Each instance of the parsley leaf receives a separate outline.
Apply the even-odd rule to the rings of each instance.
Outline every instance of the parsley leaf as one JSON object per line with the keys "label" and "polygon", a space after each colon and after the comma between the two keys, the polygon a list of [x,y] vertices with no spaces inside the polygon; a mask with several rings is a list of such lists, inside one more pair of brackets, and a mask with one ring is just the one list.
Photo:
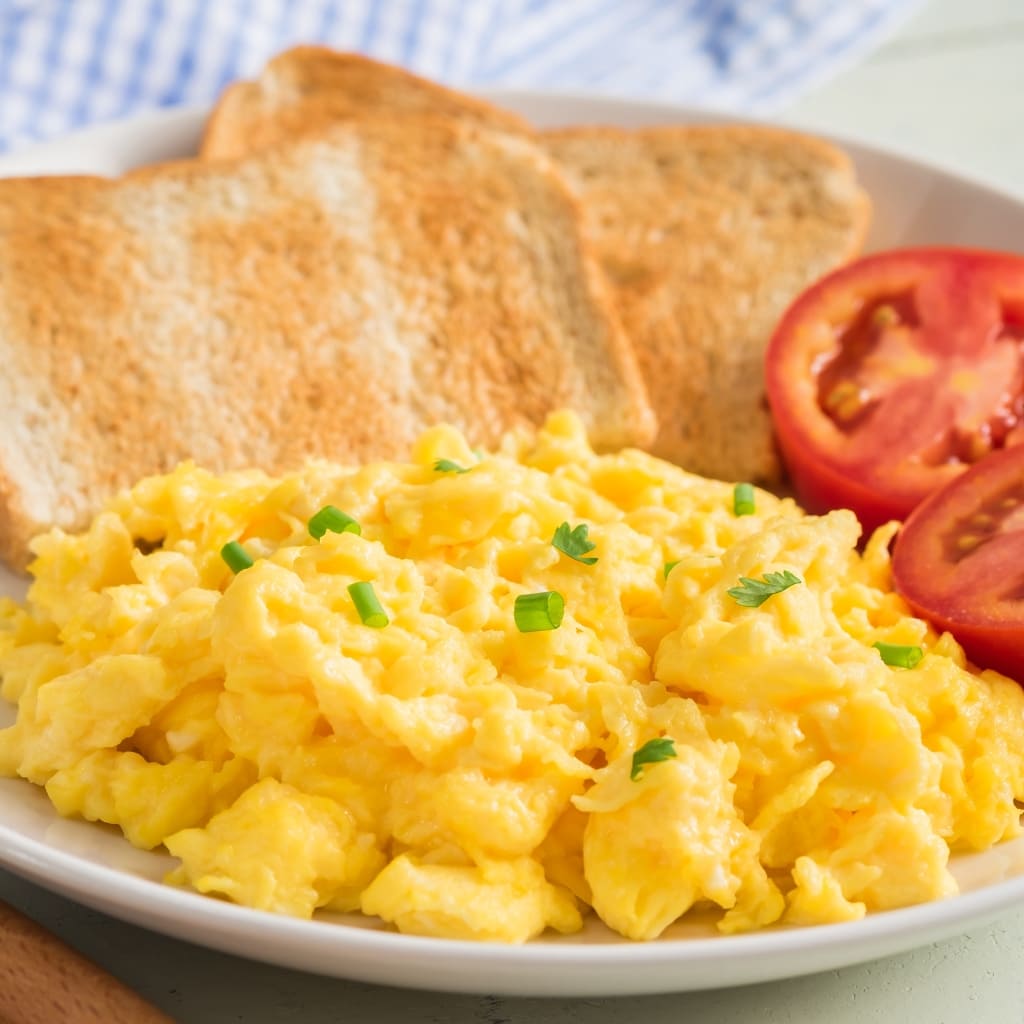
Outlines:
{"label": "parsley leaf", "polygon": [[649,740],[633,753],[630,776],[631,781],[636,781],[640,778],[644,766],[675,758],[677,757],[673,738],[662,737]]}
{"label": "parsley leaf", "polygon": [[586,565],[593,565],[598,561],[598,557],[584,557],[586,553],[593,550],[597,546],[588,540],[588,527],[585,523],[570,529],[568,522],[563,522],[557,527],[551,542],[554,547],[569,557]]}
{"label": "parsley leaf", "polygon": [[435,461],[433,468],[436,472],[455,473],[463,473],[468,472],[471,467],[464,467],[451,460],[442,458]]}
{"label": "parsley leaf", "polygon": [[792,586],[803,582],[800,577],[786,569],[782,572],[769,572],[764,575],[763,581],[746,577],[740,577],[740,585],[727,590],[728,594],[739,604],[746,607],[758,607],[770,597],[787,589]]}

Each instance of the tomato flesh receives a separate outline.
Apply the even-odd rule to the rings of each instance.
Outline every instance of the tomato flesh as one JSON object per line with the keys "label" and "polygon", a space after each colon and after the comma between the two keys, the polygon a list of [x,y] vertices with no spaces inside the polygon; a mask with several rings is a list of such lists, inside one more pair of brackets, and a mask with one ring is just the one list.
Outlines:
{"label": "tomato flesh", "polygon": [[811,512],[839,506],[853,508],[867,530],[908,514],[925,497],[989,453],[1024,441],[1024,257],[972,250],[939,248],[885,252],[859,260],[817,282],[790,307],[773,335],[766,356],[766,386],[779,444],[798,497]]}
{"label": "tomato flesh", "polygon": [[937,628],[950,631],[977,665],[996,669],[1024,683],[1024,446],[1016,446],[989,455],[921,503],[904,524],[896,540],[893,558],[894,587],[919,615],[930,620]]}

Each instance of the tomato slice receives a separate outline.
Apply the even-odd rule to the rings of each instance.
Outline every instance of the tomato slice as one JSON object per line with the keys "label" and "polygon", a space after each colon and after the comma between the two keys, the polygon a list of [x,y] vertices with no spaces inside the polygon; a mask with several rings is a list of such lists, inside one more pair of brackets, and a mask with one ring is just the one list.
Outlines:
{"label": "tomato slice", "polygon": [[893,555],[893,583],[917,614],[928,619],[938,628],[952,632],[975,664],[996,669],[1024,683],[1024,446],[1016,446],[987,456],[922,502],[911,514],[898,534]]}
{"label": "tomato slice", "polygon": [[890,519],[904,519],[921,500],[991,452],[1024,441],[1024,256],[947,247],[887,251],[860,259],[821,279],[796,300],[780,321],[766,353],[766,387],[779,445],[798,497],[808,510],[817,512],[836,507],[852,507],[867,531]]}

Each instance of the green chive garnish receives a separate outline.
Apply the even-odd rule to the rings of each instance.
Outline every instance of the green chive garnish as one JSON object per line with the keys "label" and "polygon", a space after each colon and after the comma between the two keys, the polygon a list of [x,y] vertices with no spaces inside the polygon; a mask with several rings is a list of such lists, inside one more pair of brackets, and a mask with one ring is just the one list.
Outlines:
{"label": "green chive garnish", "polygon": [[435,461],[433,468],[436,472],[453,473],[463,473],[468,472],[470,467],[464,467],[457,463],[451,460],[442,458]]}
{"label": "green chive garnish", "polygon": [[514,617],[516,625],[520,632],[546,631],[559,628],[564,612],[564,598],[555,590],[517,596],[514,607]]}
{"label": "green chive garnish", "polygon": [[664,563],[663,572],[663,577],[667,579],[669,574],[675,566],[679,564],[679,560],[672,561],[668,561]]}
{"label": "green chive garnish", "polygon": [[233,572],[238,573],[254,564],[252,559],[240,543],[236,541],[232,541],[225,544],[221,549],[221,557]]}
{"label": "green chive garnish", "polygon": [[326,505],[310,518],[308,525],[308,530],[311,536],[318,540],[322,539],[328,531],[341,534],[347,531],[361,536],[361,526],[356,520],[332,505]]}
{"label": "green chive garnish", "polygon": [[739,483],[735,485],[733,493],[733,510],[736,517],[755,514],[755,493],[752,485],[748,483]]}
{"label": "green chive garnish", "polygon": [[895,645],[882,642],[876,642],[872,646],[878,650],[884,663],[890,666],[912,669],[920,662],[923,656],[922,647],[914,645]]}
{"label": "green chive garnish", "polygon": [[673,739],[666,737],[652,739],[643,744],[633,755],[630,776],[631,781],[638,781],[645,765],[672,759],[677,757]]}
{"label": "green chive garnish", "polygon": [[347,589],[350,596],[363,624],[373,628],[382,628],[388,625],[390,620],[388,616],[379,602],[371,583],[363,581],[350,584]]}

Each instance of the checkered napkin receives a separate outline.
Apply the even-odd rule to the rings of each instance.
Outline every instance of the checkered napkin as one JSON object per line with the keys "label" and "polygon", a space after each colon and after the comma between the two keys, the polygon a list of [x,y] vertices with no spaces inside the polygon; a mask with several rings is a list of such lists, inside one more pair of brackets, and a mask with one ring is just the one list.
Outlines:
{"label": "checkered napkin", "polygon": [[319,42],[366,53],[458,86],[501,85],[584,90],[757,112],[776,108],[864,53],[918,5],[920,0],[211,0],[0,0],[0,151],[75,128],[165,106],[209,104],[232,78],[253,76],[272,54],[298,42]]}

